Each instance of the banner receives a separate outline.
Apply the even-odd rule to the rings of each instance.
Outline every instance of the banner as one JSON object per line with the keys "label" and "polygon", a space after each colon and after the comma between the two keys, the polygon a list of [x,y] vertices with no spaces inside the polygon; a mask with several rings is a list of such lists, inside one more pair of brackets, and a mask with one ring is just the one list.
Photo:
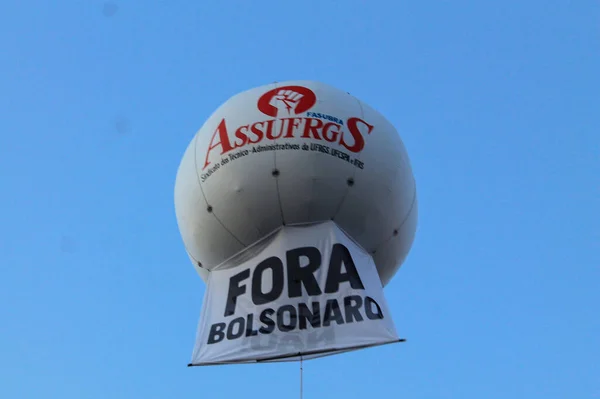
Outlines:
{"label": "banner", "polygon": [[355,243],[332,221],[306,226],[286,226],[225,262],[211,272],[208,281],[193,354],[190,366],[307,359],[399,341],[383,292],[382,286],[372,257]]}

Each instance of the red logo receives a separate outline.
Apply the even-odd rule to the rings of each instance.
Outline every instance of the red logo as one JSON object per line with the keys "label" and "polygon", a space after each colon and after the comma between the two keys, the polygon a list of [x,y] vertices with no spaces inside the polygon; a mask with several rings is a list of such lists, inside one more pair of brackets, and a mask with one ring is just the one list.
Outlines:
{"label": "red logo", "polygon": [[259,110],[266,115],[273,117],[287,117],[306,112],[316,104],[316,96],[314,92],[306,87],[298,86],[284,86],[267,92],[260,97],[257,104]]}
{"label": "red logo", "polygon": [[[309,113],[303,116],[298,115],[306,112],[316,105],[317,98],[314,92],[308,88],[300,86],[284,86],[266,92],[258,99],[257,107],[260,112],[274,119],[252,121],[240,126],[228,126],[224,116],[215,129],[209,142],[202,171],[206,169],[211,163],[209,159],[211,152],[216,151],[222,157],[229,152],[229,157],[222,159],[220,163],[213,165],[207,176],[222,165],[241,156],[247,155],[250,151],[255,152],[256,148],[242,150],[238,153],[230,152],[250,145],[267,143],[282,139],[290,139],[299,138],[317,142],[334,143],[355,154],[361,152],[365,145],[365,136],[371,134],[374,126],[358,117],[350,117],[343,121],[334,117],[317,113]],[[328,148],[325,144],[322,148]]]}

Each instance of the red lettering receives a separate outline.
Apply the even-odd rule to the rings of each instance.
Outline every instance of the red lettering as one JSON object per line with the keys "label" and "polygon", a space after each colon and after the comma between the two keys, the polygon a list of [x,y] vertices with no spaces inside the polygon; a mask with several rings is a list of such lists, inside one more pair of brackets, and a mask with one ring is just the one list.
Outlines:
{"label": "red lettering", "polygon": [[[283,130],[285,122],[285,121],[286,120],[282,119],[277,121],[280,123],[277,123],[279,130],[278,134],[276,135],[273,133],[275,129],[272,126],[267,132],[266,137],[270,140],[274,140],[282,136],[283,134]],[[273,122],[272,125],[274,124]]]}
{"label": "red lettering", "polygon": [[302,118],[285,118],[287,119],[284,119],[288,121],[287,125],[287,129],[286,133],[285,138],[293,138],[294,136],[294,130],[299,127],[301,122],[302,122]]}
{"label": "red lettering", "polygon": [[266,137],[269,138],[273,137],[273,133],[275,120],[270,120],[266,122],[267,126],[266,133]]}
{"label": "red lettering", "polygon": [[[209,144],[209,147],[206,154],[205,163],[203,169],[205,169],[210,163],[208,160],[210,152],[215,148],[220,145],[222,148],[221,155],[233,149],[230,143],[227,131],[225,119],[222,119],[214,133]],[[213,144],[218,132],[219,141]]]}
{"label": "red lettering", "polygon": [[243,125],[245,126],[241,126],[236,130],[235,135],[236,139],[240,140],[240,142],[235,141],[237,142],[234,144],[234,148],[238,148],[243,146],[247,144],[248,140],[246,133],[249,127],[248,125]]}
{"label": "red lettering", "polygon": [[[324,124],[322,134],[325,141],[332,143],[336,141],[340,132],[341,125],[331,122]],[[338,129],[332,130],[332,129],[334,127]]]}
{"label": "red lettering", "polygon": [[256,139],[255,140],[249,139],[249,143],[255,144],[259,142],[263,139],[264,131],[260,129],[264,124],[264,122],[256,122],[258,123],[254,123],[251,127],[251,132],[255,134],[256,135]]}
{"label": "red lettering", "polygon": [[373,125],[371,125],[359,118],[352,117],[348,119],[347,124],[348,130],[352,135],[355,143],[351,146],[347,144],[344,140],[343,134],[340,139],[340,144],[350,151],[356,153],[360,152],[364,148],[365,142],[362,134],[359,129],[358,124],[361,123],[367,127],[367,134],[370,134],[373,128]]}
{"label": "red lettering", "polygon": [[302,118],[294,117],[257,122],[251,125],[239,126],[235,132],[235,141],[232,145],[228,135],[225,119],[222,119],[213,134],[207,151],[203,170],[210,166],[209,157],[211,152],[220,146],[221,150],[220,155],[249,144],[257,144],[264,139],[275,140],[282,137],[287,138],[294,138],[295,133],[302,129],[302,138],[324,140],[330,143],[337,142],[351,152],[356,153],[362,151],[365,145],[364,134],[371,134],[374,126],[359,118],[354,117],[347,120],[347,130],[353,139],[350,144],[346,141],[345,132],[342,125],[332,122],[325,123],[319,118]]}
{"label": "red lettering", "polygon": [[322,128],[323,126],[323,121],[319,119],[313,118],[306,118],[306,121],[303,134],[302,137],[305,138],[309,138],[311,132],[315,139],[321,139],[319,135],[318,129]]}

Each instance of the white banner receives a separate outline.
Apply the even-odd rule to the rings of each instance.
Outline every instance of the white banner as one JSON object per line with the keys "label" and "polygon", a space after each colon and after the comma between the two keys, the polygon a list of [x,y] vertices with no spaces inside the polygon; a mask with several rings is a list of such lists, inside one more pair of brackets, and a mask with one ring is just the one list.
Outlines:
{"label": "white banner", "polygon": [[216,364],[307,359],[399,341],[383,292],[382,286],[372,257],[356,244],[331,221],[309,226],[286,226],[221,265],[210,273],[192,359],[190,366]]}

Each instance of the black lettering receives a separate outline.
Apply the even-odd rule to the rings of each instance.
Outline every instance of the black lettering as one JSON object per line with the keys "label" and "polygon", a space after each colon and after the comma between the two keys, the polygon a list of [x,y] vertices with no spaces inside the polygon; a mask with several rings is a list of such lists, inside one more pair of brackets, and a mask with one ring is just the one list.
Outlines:
{"label": "black lettering", "polygon": [[339,304],[336,299],[329,299],[326,304],[325,309],[323,322],[323,326],[326,327],[330,325],[333,320],[338,324],[344,324],[344,321]]}
{"label": "black lettering", "polygon": [[[297,318],[297,312],[295,307],[291,305],[284,305],[278,309],[277,314],[277,326],[279,330],[285,332],[290,331],[296,328],[298,316]],[[290,319],[289,324],[285,324],[285,317],[284,319],[285,312],[289,312]]]}
{"label": "black lettering", "polygon": [[[290,298],[298,297],[302,296],[302,286],[303,284],[309,296],[321,295],[321,290],[313,273],[321,266],[321,255],[318,249],[314,247],[302,247],[287,251],[287,268],[288,290],[288,294]],[[308,262],[305,266],[301,266],[301,258],[307,258]]]}
{"label": "black lettering", "polygon": [[[365,296],[365,311],[367,316],[370,320],[383,319],[384,317],[381,309],[378,303],[372,298],[367,296],[366,298]],[[376,309],[377,309],[375,313],[373,310],[373,306],[371,305],[375,305]]]}
{"label": "black lettering", "polygon": [[258,335],[258,331],[253,329],[254,314],[249,314],[247,315],[246,326],[246,332],[245,336],[247,337],[254,336]]}
{"label": "black lettering", "polygon": [[363,303],[362,298],[357,295],[355,295],[344,297],[345,319],[346,323],[351,323],[355,320],[358,322],[363,321],[363,318],[359,310]]}
{"label": "black lettering", "polygon": [[271,319],[270,315],[271,317],[275,312],[272,308],[267,308],[262,311],[259,318],[260,318],[261,323],[265,325],[265,327],[261,327],[258,331],[262,334],[270,334],[274,331],[275,327],[275,322]]}
{"label": "black lettering", "polygon": [[305,303],[300,303],[298,308],[299,318],[299,329],[307,329],[307,320],[313,328],[319,328],[321,323],[320,308],[320,302],[312,302],[312,312]]}
{"label": "black lettering", "polygon": [[[364,287],[350,253],[348,249],[343,245],[338,243],[333,245],[329,266],[325,289],[325,293],[334,293],[338,292],[340,283],[348,281],[353,289],[364,289]],[[342,272],[342,263],[346,269],[345,273]]]}
{"label": "black lettering", "polygon": [[208,339],[207,344],[212,344],[217,343],[223,340],[225,337],[224,331],[226,327],[226,323],[216,323],[211,326]]}
{"label": "black lettering", "polygon": [[229,316],[234,314],[237,301],[237,297],[238,297],[246,292],[246,286],[240,286],[239,283],[246,279],[250,276],[250,269],[246,269],[230,278],[228,292],[228,296],[225,309],[224,316]]}
{"label": "black lettering", "polygon": [[[241,337],[244,333],[244,328],[245,320],[242,316],[237,318],[233,319],[230,323],[227,329],[227,339],[229,340],[233,340]],[[234,333],[234,326],[238,326],[236,332]]]}
{"label": "black lettering", "polygon": [[[278,257],[270,257],[259,263],[254,271],[252,279],[252,300],[255,305],[262,305],[274,301],[280,297],[284,287],[283,263]],[[266,293],[262,292],[262,274],[269,268],[272,272],[272,286],[270,292]]]}

